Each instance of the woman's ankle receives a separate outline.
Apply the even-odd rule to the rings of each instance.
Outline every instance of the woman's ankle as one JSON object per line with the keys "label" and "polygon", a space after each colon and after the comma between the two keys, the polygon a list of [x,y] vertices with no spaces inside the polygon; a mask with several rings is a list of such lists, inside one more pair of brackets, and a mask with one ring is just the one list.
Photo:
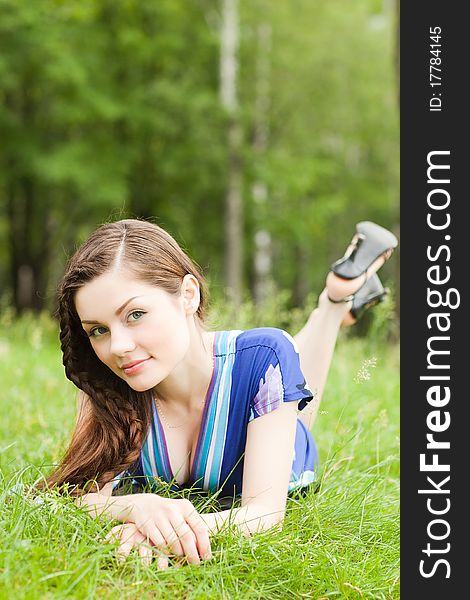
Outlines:
{"label": "woman's ankle", "polygon": [[341,322],[344,317],[350,310],[352,306],[352,301],[342,301],[335,302],[331,300],[329,289],[330,288],[326,287],[325,288],[319,297],[317,310],[322,313],[334,316]]}
{"label": "woman's ankle", "polygon": [[344,299],[354,295],[366,281],[367,277],[365,273],[354,279],[344,279],[338,276],[332,271],[330,271],[327,276],[326,281],[326,288],[329,300],[333,303],[340,303],[344,301]]}

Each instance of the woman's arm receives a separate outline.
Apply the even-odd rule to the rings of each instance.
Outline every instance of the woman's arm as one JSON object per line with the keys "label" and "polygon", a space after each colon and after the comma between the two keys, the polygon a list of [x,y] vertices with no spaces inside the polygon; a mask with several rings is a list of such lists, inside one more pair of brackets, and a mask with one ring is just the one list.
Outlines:
{"label": "woman's arm", "polygon": [[[136,523],[137,530],[145,532],[152,543],[163,549],[169,546],[176,555],[187,555],[189,563],[198,564],[201,558],[208,558],[211,554],[208,533],[215,533],[227,523],[233,523],[245,535],[281,524],[284,518],[288,486],[292,466],[297,417],[297,402],[285,403],[275,410],[252,421],[248,426],[244,465],[242,504],[240,508],[212,513],[199,514],[188,500],[172,500],[158,497],[154,494],[140,494],[112,497],[112,482],[108,483],[97,493],[89,493],[81,499],[81,506],[85,506],[93,515],[104,514],[126,523]],[[178,522],[182,525],[190,524],[192,531],[182,531],[175,525],[172,537],[166,535],[164,541],[160,533],[163,521],[172,526]],[[182,544],[181,548],[173,545],[168,540]],[[159,501],[163,501],[165,505],[161,506]],[[197,546],[197,553],[194,547],[195,542]]]}
{"label": "woman's arm", "polygon": [[[79,507],[84,508],[93,518],[102,515],[126,523],[134,523],[141,533],[155,546],[165,551],[169,551],[178,556],[185,556],[191,564],[199,564],[200,559],[210,556],[210,544],[208,528],[194,507],[189,500],[173,499],[164,498],[155,494],[147,493],[112,496],[114,482],[110,481],[97,492],[91,492],[78,498],[74,501]],[[90,408],[90,399],[81,391],[78,397],[78,407],[77,428],[86,417]],[[110,473],[110,478],[114,475]]]}
{"label": "woman's arm", "polygon": [[242,496],[242,504],[241,508],[212,513],[200,514],[211,532],[217,532],[226,522],[234,523],[242,533],[248,535],[258,530],[268,529],[282,522],[285,514],[288,486],[292,467],[297,418],[297,402],[285,402],[278,408],[250,422],[248,426],[243,475]]}
{"label": "woman's arm", "polygon": [[75,501],[76,505],[84,509],[94,518],[100,515],[103,515],[119,521],[126,522],[129,516],[131,510],[130,495],[116,496],[112,497],[113,483],[110,482],[101,488],[100,492],[94,493],[89,493],[79,497]]}

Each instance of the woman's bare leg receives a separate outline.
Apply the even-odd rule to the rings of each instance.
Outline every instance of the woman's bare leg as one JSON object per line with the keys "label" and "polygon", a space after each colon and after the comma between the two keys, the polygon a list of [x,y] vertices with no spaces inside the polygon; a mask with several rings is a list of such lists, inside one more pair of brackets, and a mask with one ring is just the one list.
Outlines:
{"label": "woman's bare leg", "polygon": [[329,369],[341,323],[351,308],[351,302],[334,303],[329,300],[327,287],[319,297],[318,306],[313,311],[304,327],[294,338],[298,346],[300,357],[300,365],[309,387],[314,394],[314,398],[298,415],[307,428],[311,429],[315,421]]}
{"label": "woman's bare leg", "polygon": [[[314,399],[299,413],[299,417],[306,426],[311,429],[316,418],[319,406],[334,350],[340,326],[354,324],[354,319],[350,313],[352,296],[361,288],[372,274],[376,272],[392,254],[394,248],[390,248],[380,256],[358,277],[354,279],[345,279],[330,271],[327,276],[325,289],[319,297],[318,306],[311,314],[307,322],[300,332],[294,337],[299,350],[301,367],[308,385],[314,394]],[[343,257],[351,257],[358,246],[360,235],[356,232]]]}
{"label": "woman's bare leg", "polygon": [[390,255],[391,251],[376,259],[364,275],[352,280],[346,280],[338,277],[330,271],[326,280],[326,287],[319,298],[318,307],[314,309],[302,330],[294,337],[299,350],[301,367],[309,387],[314,393],[314,399],[299,413],[299,417],[306,426],[311,429],[316,418],[323,391],[326,381],[338,334],[341,324],[353,324],[354,320],[348,314],[351,307],[351,302],[331,302],[329,298],[338,301],[356,292],[368,277],[374,273],[380,268]]}

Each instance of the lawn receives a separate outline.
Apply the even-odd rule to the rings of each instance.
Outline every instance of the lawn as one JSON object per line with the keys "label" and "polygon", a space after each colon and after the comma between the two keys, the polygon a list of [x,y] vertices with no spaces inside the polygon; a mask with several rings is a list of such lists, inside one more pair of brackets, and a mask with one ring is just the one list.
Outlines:
{"label": "lawn", "polygon": [[0,317],[0,536],[0,599],[95,598],[233,599],[244,598],[355,598],[399,599],[399,409],[398,346],[375,343],[341,334],[314,433],[320,455],[319,487],[306,496],[289,499],[287,514],[282,531],[263,532],[246,539],[227,529],[212,538],[213,559],[200,566],[187,566],[160,571],[142,565],[133,553],[123,565],[114,560],[115,547],[100,540],[112,525],[104,520],[93,520],[66,498],[50,497],[39,505],[10,490],[17,483],[30,483],[48,471],[48,466],[59,459],[72,430],[76,411],[74,386],[65,379],[57,338],[56,324],[46,317],[27,317],[17,320],[9,313]]}

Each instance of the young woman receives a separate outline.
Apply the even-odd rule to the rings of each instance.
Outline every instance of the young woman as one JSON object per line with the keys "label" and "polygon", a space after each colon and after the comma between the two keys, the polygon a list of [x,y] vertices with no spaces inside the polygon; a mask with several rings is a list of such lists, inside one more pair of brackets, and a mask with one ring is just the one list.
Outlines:
{"label": "young woman", "polygon": [[[167,568],[169,556],[185,557],[192,565],[211,556],[210,534],[230,518],[245,534],[282,523],[288,492],[306,487],[314,480],[318,454],[310,431],[317,412],[340,325],[353,322],[367,305],[378,302],[385,293],[375,272],[390,255],[398,241],[390,232],[370,222],[361,222],[344,257],[332,265],[317,307],[295,338],[276,328],[261,328],[245,331],[209,331],[204,325],[206,290],[202,274],[169,234],[150,222],[129,219],[103,225],[79,248],[69,262],[59,288],[60,339],[66,375],[79,389],[79,412],[75,432],[61,464],[39,488],[67,486],[91,515],[103,514],[123,522],[109,533],[120,541],[120,552],[124,557],[135,545],[147,563],[156,552],[158,568]],[[172,483],[175,489],[192,486],[230,498],[241,497],[241,507],[200,515],[189,500],[161,497],[150,486],[163,480]],[[130,493],[125,493],[125,482],[131,482]]]}

